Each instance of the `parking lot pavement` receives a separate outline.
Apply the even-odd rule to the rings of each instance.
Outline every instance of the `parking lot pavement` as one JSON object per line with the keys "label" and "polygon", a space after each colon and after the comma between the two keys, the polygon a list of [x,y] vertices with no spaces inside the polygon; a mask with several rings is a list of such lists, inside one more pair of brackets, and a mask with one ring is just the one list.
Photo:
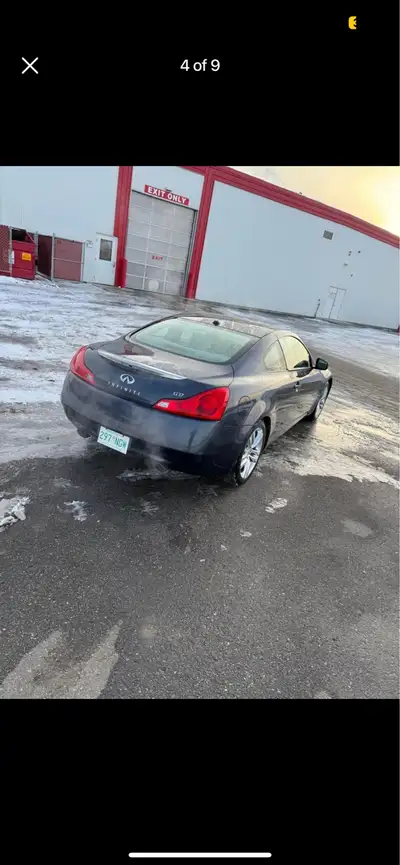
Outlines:
{"label": "parking lot pavement", "polygon": [[[47,330],[53,320],[58,342],[52,353],[36,306],[32,308],[28,325],[11,313],[0,329],[1,353],[7,343],[15,349],[16,367],[0,365],[0,378],[17,378],[20,394],[25,388],[25,403],[13,398],[12,382],[4,382],[0,415],[0,504],[15,516],[0,532],[0,695],[4,698],[188,698],[385,698],[398,696],[398,383],[386,368],[383,375],[364,366],[354,344],[355,363],[338,355],[339,327],[323,355],[330,361],[335,379],[334,391],[317,425],[300,425],[268,449],[252,482],[239,489],[145,466],[81,440],[62,415],[51,379],[63,375],[62,320],[66,359],[72,352],[71,298],[62,309],[47,308]],[[122,331],[123,307],[117,306],[114,320],[108,292],[97,294],[99,328]],[[20,364],[33,359],[49,366],[25,385]],[[154,299],[146,296],[141,307],[135,298],[134,314],[152,319]],[[309,346],[321,339],[315,323]],[[17,340],[1,344],[2,334]],[[25,336],[34,343],[17,342]]]}

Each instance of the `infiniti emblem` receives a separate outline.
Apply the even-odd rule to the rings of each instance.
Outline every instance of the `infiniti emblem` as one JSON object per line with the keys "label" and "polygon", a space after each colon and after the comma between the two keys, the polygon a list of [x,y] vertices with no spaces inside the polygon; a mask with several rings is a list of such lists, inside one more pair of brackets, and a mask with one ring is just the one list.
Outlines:
{"label": "infiniti emblem", "polygon": [[135,383],[135,378],[132,376],[128,374],[122,374],[120,377],[121,381],[125,383],[130,385]]}

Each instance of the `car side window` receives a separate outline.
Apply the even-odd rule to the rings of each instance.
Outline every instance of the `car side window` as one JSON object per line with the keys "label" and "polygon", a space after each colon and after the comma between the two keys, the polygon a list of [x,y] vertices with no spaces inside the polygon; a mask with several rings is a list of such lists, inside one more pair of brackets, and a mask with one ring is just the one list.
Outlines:
{"label": "car side window", "polygon": [[297,338],[290,336],[280,338],[280,343],[284,353],[288,370],[294,370],[310,368],[310,357],[309,353],[303,344]]}
{"label": "car side window", "polygon": [[267,370],[275,372],[287,371],[284,355],[282,349],[278,340],[276,340],[268,350],[264,358],[264,363]]}

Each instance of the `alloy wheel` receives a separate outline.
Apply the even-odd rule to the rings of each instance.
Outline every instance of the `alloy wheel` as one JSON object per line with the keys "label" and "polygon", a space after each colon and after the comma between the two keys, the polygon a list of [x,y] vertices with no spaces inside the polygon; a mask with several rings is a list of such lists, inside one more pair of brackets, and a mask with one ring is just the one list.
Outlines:
{"label": "alloy wheel", "polygon": [[239,474],[242,480],[247,480],[254,470],[260,457],[262,451],[264,439],[264,432],[262,427],[256,427],[251,433],[242,454],[239,469]]}

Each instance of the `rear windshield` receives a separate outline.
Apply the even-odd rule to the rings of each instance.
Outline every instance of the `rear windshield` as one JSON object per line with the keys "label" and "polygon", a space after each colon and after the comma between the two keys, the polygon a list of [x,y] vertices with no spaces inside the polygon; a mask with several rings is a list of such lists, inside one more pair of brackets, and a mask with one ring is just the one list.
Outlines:
{"label": "rear windshield", "polygon": [[230,363],[246,351],[257,342],[257,338],[250,335],[213,325],[209,325],[182,319],[174,319],[153,324],[138,333],[132,334],[132,339],[138,344],[206,362],[218,364]]}

